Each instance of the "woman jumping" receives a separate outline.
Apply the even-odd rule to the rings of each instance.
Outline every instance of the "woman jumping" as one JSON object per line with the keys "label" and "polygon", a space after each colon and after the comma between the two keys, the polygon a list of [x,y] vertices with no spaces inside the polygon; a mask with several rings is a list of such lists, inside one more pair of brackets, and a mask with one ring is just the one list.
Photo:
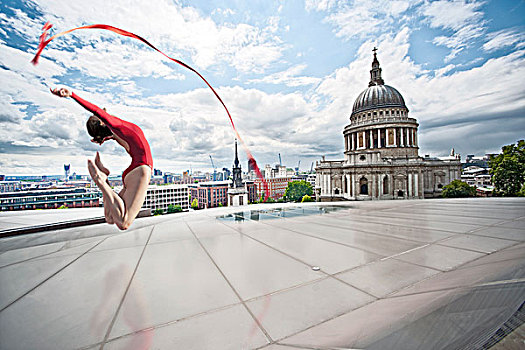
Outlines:
{"label": "woman jumping", "polygon": [[116,140],[130,154],[132,161],[130,166],[122,173],[123,188],[118,194],[112,190],[107,181],[109,170],[102,164],[98,151],[94,161],[88,159],[88,169],[91,177],[103,194],[105,218],[107,223],[116,224],[119,229],[127,230],[138,214],[144,202],[153,167],[152,157],[149,145],[141,129],[136,125],[108,114],[106,111],[86,101],[67,89],[51,89],[52,93],[60,97],[71,97],[86,109],[94,114],[88,119],[87,124],[88,133],[93,137],[91,141],[100,145],[110,139]]}

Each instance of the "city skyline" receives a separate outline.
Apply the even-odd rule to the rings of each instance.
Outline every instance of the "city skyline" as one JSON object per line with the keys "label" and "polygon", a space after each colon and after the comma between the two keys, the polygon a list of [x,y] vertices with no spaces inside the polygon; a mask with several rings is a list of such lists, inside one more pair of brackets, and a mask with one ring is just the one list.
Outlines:
{"label": "city skyline", "polygon": [[[3,174],[60,173],[64,163],[80,174],[87,174],[86,159],[99,151],[113,174],[118,174],[129,165],[129,156],[110,143],[100,147],[90,143],[84,124],[89,115],[73,101],[57,99],[48,92],[48,87],[69,86],[82,97],[107,108],[109,112],[141,126],[152,148],[155,168],[179,173],[187,169],[213,171],[209,157],[211,153],[217,168],[231,167],[234,135],[224,111],[211,92],[193,73],[184,70],[143,45],[102,31],[80,31],[53,41],[43,53],[40,65],[34,67],[29,63],[35,52],[42,26],[47,20],[54,24],[54,33],[82,25],[97,23],[114,25],[143,36],[166,53],[195,67],[214,86],[229,108],[238,129],[262,169],[265,164],[277,164],[279,152],[285,165],[294,168],[301,159],[302,170],[310,170],[310,164],[325,155],[329,159],[340,159],[344,148],[342,134],[357,95],[367,87],[373,47],[377,47],[385,83],[398,89],[404,97],[411,116],[419,121],[420,155],[446,156],[452,147],[461,155],[499,152],[502,145],[514,143],[524,136],[525,89],[521,80],[525,75],[525,31],[522,19],[525,15],[525,3],[509,1],[346,1],[309,1],[239,3],[224,1],[210,5],[204,1],[158,1],[131,7],[122,1],[96,2],[81,8],[79,3],[9,1],[0,5],[0,71],[2,75],[0,125],[0,165]],[[245,171],[246,155],[239,153]]]}

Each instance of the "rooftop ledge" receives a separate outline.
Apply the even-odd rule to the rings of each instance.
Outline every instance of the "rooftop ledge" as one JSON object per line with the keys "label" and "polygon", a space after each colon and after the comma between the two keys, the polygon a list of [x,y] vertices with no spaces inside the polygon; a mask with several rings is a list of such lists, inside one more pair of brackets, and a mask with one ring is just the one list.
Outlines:
{"label": "rooftop ledge", "polygon": [[258,349],[420,349],[479,348],[495,342],[494,334],[513,318],[525,299],[525,198],[476,198],[466,199],[256,205],[221,208],[138,219],[127,232],[106,224],[97,224],[0,239],[0,349]]}

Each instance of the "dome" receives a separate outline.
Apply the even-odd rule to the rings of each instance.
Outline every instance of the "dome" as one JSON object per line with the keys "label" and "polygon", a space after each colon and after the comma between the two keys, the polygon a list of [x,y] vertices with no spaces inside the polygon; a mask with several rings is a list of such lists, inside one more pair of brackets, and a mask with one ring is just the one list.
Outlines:
{"label": "dome", "polygon": [[354,103],[352,113],[353,114],[367,110],[385,107],[395,107],[406,108],[405,102],[401,94],[394,88],[390,86],[380,84],[382,85],[374,85],[369,87],[359,94]]}

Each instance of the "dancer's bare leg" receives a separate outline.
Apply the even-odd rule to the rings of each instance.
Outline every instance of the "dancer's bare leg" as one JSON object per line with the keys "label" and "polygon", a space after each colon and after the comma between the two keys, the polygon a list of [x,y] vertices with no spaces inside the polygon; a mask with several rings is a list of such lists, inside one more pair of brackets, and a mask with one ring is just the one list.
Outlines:
{"label": "dancer's bare leg", "polygon": [[107,204],[109,211],[109,221],[113,222],[122,230],[127,229],[131,224],[139,212],[146,196],[147,188],[150,180],[151,172],[150,167],[143,165],[136,168],[127,174],[126,179],[126,189],[121,197],[113,191],[107,182],[107,175],[99,169],[93,161],[88,160],[88,167],[91,177],[103,193],[105,206]]}
{"label": "dancer's bare leg", "polygon": [[[95,161],[95,165],[107,176],[109,176],[110,172],[102,163],[100,157],[99,152],[96,153]],[[108,205],[104,205],[104,211],[106,222],[109,224],[114,224],[114,222],[110,214],[110,206]],[[106,196],[103,195],[104,203],[106,203]]]}

